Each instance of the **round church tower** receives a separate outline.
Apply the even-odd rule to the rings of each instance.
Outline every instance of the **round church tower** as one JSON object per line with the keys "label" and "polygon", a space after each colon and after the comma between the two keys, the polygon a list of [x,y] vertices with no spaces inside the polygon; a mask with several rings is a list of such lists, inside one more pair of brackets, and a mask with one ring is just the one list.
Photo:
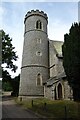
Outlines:
{"label": "round church tower", "polygon": [[23,48],[22,63],[21,72],[20,81],[19,96],[34,97],[40,97],[44,96],[44,92],[43,83],[49,78],[48,65],[48,43],[47,28],[48,20],[47,13],[46,15],[43,11],[35,10],[37,11],[31,10],[25,16],[24,22],[25,26],[24,35],[24,44]]}

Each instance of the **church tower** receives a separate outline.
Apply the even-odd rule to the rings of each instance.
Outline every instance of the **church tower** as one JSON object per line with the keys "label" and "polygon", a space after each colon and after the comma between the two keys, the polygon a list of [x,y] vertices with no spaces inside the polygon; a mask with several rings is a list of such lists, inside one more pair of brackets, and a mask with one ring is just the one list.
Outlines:
{"label": "church tower", "polygon": [[31,10],[25,16],[24,23],[25,27],[24,34],[24,43],[23,50],[22,61],[21,74],[20,79],[19,96],[25,97],[23,96],[30,97],[43,97],[44,95],[44,90],[43,83],[49,78],[48,65],[48,41],[47,28],[48,20],[47,13],[46,15],[43,11],[35,10],[37,11]]}

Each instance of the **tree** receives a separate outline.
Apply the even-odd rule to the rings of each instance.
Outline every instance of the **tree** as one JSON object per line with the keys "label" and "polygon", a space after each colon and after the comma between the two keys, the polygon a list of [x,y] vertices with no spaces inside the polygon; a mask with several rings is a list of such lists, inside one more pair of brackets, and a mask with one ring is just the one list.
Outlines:
{"label": "tree", "polygon": [[11,82],[12,89],[13,91],[11,95],[14,96],[18,96],[19,91],[19,87],[20,77],[20,73],[19,75],[12,79]]}
{"label": "tree", "polygon": [[11,79],[11,76],[8,71],[3,68],[7,68],[11,70],[12,71],[16,72],[17,68],[17,67],[18,66],[14,65],[14,61],[17,61],[18,55],[17,57],[15,50],[14,52],[15,47],[13,47],[12,42],[11,44],[12,40],[9,36],[9,34],[7,34],[2,30],[0,30],[0,39],[2,39],[2,66],[4,65],[6,67],[2,67],[2,77],[3,82],[8,81],[12,80]]}
{"label": "tree", "polygon": [[11,44],[12,40],[7,33],[7,36],[3,30],[1,31],[2,33],[2,64],[6,63],[6,68],[10,68],[12,71],[16,72],[17,66],[13,64],[13,61],[17,61],[18,55],[17,57],[15,50],[14,52],[15,47],[13,47],[12,42]]}
{"label": "tree", "polygon": [[78,24],[79,23],[76,23],[72,24],[72,25],[70,29],[69,34],[65,34],[64,37],[64,43],[62,47],[63,57],[63,64],[65,71],[65,72],[67,76],[68,81],[73,90],[73,97],[75,101],[76,101],[80,100],[80,23]]}

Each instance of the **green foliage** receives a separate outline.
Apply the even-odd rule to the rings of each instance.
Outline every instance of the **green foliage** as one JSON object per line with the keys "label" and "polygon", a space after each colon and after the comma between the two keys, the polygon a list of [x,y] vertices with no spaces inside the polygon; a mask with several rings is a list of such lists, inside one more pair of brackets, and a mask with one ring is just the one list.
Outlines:
{"label": "green foliage", "polygon": [[16,54],[15,50],[15,46],[14,48],[11,42],[12,42],[12,40],[9,36],[9,34],[7,34],[2,30],[0,30],[0,38],[2,41],[2,46],[1,44],[2,50],[2,64],[1,62],[2,66],[2,86],[4,90],[10,90],[11,89],[12,91],[12,83],[11,85],[12,80],[11,76],[7,70],[5,70],[5,68],[9,69],[14,72],[16,72],[17,68],[17,67],[14,63],[14,61],[17,61],[18,57]]}
{"label": "green foliage", "polygon": [[3,76],[2,82],[7,82],[8,80],[8,83],[11,79],[11,75],[7,72],[8,71],[3,69],[2,72],[2,78]]}
{"label": "green foliage", "polygon": [[12,91],[12,88],[10,82],[6,81],[8,82],[1,83],[3,84],[3,90],[6,91]]}
{"label": "green foliage", "polygon": [[7,77],[4,81],[3,79],[2,86],[3,90],[6,91],[12,91],[11,95],[14,96],[18,96],[19,88],[20,74],[14,78],[12,78],[14,79],[10,78],[9,74],[5,73],[8,71],[4,71],[5,74],[7,74]]}
{"label": "green foliage", "polygon": [[[36,99],[28,99],[24,101],[22,101],[16,100],[17,104],[22,105],[25,109],[27,108],[32,110],[35,111],[35,112],[40,114],[49,118],[54,118],[54,120],[59,120],[57,119],[61,120],[65,120],[63,119],[67,116],[68,119],[72,120],[72,118],[75,119],[75,120],[80,118],[80,103],[79,103],[72,101],[62,101],[58,100],[54,101],[49,99],[41,98],[34,98]],[[66,114],[65,111],[65,105],[66,107]],[[33,100],[33,107],[32,104],[32,100]],[[45,105],[46,102],[46,107]]]}
{"label": "green foliage", "polygon": [[11,84],[13,91],[11,95],[14,96],[18,96],[19,90],[19,85],[20,77],[20,73],[19,75],[15,77],[15,78],[11,80]]}
{"label": "green foliage", "polygon": [[64,37],[64,43],[62,47],[63,55],[63,64],[65,71],[65,72],[67,76],[68,81],[73,90],[74,100],[80,100],[80,23],[78,24],[79,23],[74,23],[74,26],[73,23],[70,29],[69,34],[65,34]]}
{"label": "green foliage", "polygon": [[4,91],[8,91],[12,90],[11,81],[12,80],[10,74],[6,71],[8,70],[2,70],[2,77],[3,75],[2,84],[2,88]]}
{"label": "green foliage", "polygon": [[16,72],[17,66],[13,64],[13,61],[17,61],[18,55],[17,57],[15,50],[14,52],[15,47],[13,47],[12,42],[11,44],[12,40],[7,33],[7,36],[3,30],[1,31],[0,32],[2,32],[2,64],[6,63],[6,68],[10,68],[12,71]]}

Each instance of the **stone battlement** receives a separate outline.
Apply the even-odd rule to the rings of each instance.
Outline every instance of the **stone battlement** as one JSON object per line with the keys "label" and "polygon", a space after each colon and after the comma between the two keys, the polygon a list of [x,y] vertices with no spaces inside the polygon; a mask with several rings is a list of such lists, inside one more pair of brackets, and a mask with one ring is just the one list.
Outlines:
{"label": "stone battlement", "polygon": [[47,14],[42,11],[40,11],[37,9],[38,10],[34,10],[28,11],[26,15],[25,16],[24,23],[26,19],[31,16],[35,15],[39,16],[43,16],[46,20],[48,19]]}

